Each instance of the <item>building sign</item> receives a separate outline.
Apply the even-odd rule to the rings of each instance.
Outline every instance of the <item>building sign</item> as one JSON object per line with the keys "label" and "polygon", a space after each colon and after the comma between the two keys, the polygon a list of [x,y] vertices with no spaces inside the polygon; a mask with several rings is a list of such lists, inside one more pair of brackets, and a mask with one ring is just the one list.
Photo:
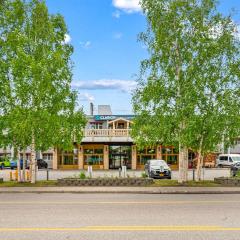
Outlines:
{"label": "building sign", "polygon": [[96,117],[95,115],[95,120],[99,121],[100,120],[112,120],[116,119],[116,116],[106,115],[97,115]]}
{"label": "building sign", "polygon": [[127,119],[132,119],[133,117],[133,115],[95,115],[94,118],[96,121],[102,121],[113,120],[118,118],[122,118],[120,117]]}

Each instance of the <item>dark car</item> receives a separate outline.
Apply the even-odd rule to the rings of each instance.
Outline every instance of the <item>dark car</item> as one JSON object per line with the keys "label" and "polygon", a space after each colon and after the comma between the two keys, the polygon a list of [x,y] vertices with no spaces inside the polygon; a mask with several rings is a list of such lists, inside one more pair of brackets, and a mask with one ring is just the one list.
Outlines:
{"label": "dark car", "polygon": [[240,171],[240,162],[238,162],[234,163],[231,167],[231,170],[232,176],[236,176],[238,171]]}
{"label": "dark car", "polygon": [[47,162],[46,162],[42,159],[38,159],[37,162],[38,169],[47,168],[48,168],[48,166]]}
{"label": "dark car", "polygon": [[152,159],[154,160],[148,160],[146,164],[145,165],[145,173],[149,176],[147,177],[153,178],[157,178],[162,179],[166,178],[167,179],[171,179],[171,170],[170,168],[164,160],[158,160]]}

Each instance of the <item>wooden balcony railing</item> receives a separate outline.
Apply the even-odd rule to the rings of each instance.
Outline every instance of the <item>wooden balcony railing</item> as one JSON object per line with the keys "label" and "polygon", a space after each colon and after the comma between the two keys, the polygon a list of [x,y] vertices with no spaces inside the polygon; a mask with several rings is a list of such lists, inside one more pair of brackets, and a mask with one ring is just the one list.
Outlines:
{"label": "wooden balcony railing", "polygon": [[85,129],[84,132],[84,137],[129,137],[131,129]]}

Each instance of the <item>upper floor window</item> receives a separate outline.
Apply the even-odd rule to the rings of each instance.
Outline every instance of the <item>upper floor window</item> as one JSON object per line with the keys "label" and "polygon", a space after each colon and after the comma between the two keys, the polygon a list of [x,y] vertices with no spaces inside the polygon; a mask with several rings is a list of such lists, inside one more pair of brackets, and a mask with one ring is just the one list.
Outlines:
{"label": "upper floor window", "polygon": [[90,123],[90,128],[93,129],[103,129],[103,123]]}

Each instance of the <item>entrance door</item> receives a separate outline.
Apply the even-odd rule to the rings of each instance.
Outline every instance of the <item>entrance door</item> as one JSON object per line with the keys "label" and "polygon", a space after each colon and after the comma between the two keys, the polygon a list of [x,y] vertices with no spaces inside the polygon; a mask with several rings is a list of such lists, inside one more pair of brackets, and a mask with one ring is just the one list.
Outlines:
{"label": "entrance door", "polygon": [[127,168],[131,168],[131,146],[110,146],[109,149],[109,168],[112,169],[118,169],[123,166],[127,166]]}

